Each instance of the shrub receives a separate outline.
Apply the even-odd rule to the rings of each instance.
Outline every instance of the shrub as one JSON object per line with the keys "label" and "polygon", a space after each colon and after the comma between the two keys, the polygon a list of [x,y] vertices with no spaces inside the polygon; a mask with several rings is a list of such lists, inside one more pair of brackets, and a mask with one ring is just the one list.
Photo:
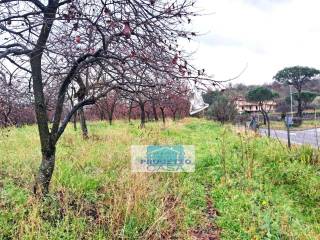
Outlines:
{"label": "shrub", "polygon": [[234,121],[235,118],[237,114],[237,111],[233,101],[230,100],[226,97],[222,95],[218,96],[220,97],[216,97],[215,101],[211,104],[207,112],[207,116],[212,119],[218,120],[222,123]]}
{"label": "shrub", "polygon": [[300,117],[294,117],[293,120],[293,127],[297,127],[301,126],[302,122],[302,118]]}

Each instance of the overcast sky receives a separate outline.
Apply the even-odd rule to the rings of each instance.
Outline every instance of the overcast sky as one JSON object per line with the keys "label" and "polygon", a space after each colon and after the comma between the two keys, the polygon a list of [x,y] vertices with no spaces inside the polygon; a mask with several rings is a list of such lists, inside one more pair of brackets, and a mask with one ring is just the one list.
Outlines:
{"label": "overcast sky", "polygon": [[206,69],[218,80],[223,80],[237,75],[248,64],[247,69],[243,75],[234,82],[239,82],[247,84],[260,84],[271,82],[273,77],[277,71],[287,66],[300,65],[320,68],[320,22],[319,18],[320,0],[197,0],[197,7],[210,15],[199,17],[193,21],[193,28],[205,35],[198,37],[194,43],[188,45],[189,50],[197,50],[194,60],[197,65]]}

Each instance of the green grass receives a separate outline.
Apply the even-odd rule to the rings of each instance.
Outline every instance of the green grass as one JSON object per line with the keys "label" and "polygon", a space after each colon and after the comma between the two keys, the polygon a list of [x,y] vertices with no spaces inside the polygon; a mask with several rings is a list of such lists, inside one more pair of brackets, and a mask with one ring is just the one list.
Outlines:
{"label": "green grass", "polygon": [[[304,120],[300,126],[296,127],[291,127],[292,131],[299,130],[314,129],[315,127],[320,128],[320,119],[316,120]],[[273,129],[282,130],[286,130],[286,127],[284,121],[270,121],[270,127]],[[263,127],[265,127],[264,125]]]}
{"label": "green grass", "polygon": [[[124,121],[116,121],[112,127],[103,122],[89,123],[90,138],[86,141],[82,139],[80,131],[75,132],[70,126],[57,146],[56,166],[50,189],[50,194],[43,202],[37,199],[30,193],[41,156],[36,126],[0,130],[0,239],[162,239],[167,236],[174,236],[178,239],[191,239],[190,231],[194,229],[205,229],[212,220],[222,229],[221,239],[320,239],[320,178],[319,153],[308,147],[297,148],[290,151],[281,147],[277,141],[259,137],[245,132],[236,133],[230,125],[222,127],[217,123],[199,119],[185,119],[178,122],[169,122],[165,128],[159,123],[148,123],[145,129],[138,129],[139,123],[129,124]],[[131,144],[193,144],[196,148],[196,171],[192,173],[130,173],[130,148]],[[207,215],[207,199],[208,195],[219,213],[218,218],[210,219]]]}

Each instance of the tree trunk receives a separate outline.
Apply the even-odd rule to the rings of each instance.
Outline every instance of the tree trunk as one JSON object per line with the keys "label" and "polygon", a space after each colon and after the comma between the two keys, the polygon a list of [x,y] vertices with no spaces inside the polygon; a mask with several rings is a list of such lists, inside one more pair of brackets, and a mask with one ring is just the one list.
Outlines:
{"label": "tree trunk", "polygon": [[143,128],[145,127],[145,114],[144,103],[139,103],[141,112],[141,116],[140,114],[141,118],[141,122],[140,127]]}
{"label": "tree trunk", "polygon": [[270,137],[270,120],[268,114],[268,113],[265,114],[267,123],[268,134],[269,139]]}
{"label": "tree trunk", "polygon": [[49,130],[49,126],[47,114],[46,103],[43,89],[42,68],[42,57],[44,46],[45,46],[51,30],[58,6],[56,3],[53,7],[53,1],[49,1],[50,8],[48,10],[44,15],[44,23],[42,24],[41,31],[34,49],[30,55],[30,62],[33,87],[34,102],[37,122],[40,140],[42,156],[42,161],[39,169],[34,188],[34,194],[44,194],[48,193],[50,181],[53,173],[55,161],[55,148],[56,142],[51,135]]}
{"label": "tree trunk", "polygon": [[80,124],[83,136],[84,139],[88,139],[88,132],[85,116],[83,108],[80,108],[79,111]]}
{"label": "tree trunk", "polygon": [[264,125],[268,124],[267,123],[267,120],[265,115],[263,113],[263,117]]}
{"label": "tree trunk", "polygon": [[155,121],[158,121],[159,120],[158,117],[155,104],[153,100],[152,102],[152,108]]}
{"label": "tree trunk", "polygon": [[109,120],[109,124],[112,125],[113,117],[116,104],[116,100],[114,100],[111,107],[109,112],[108,113]]}
{"label": "tree trunk", "polygon": [[4,115],[4,126],[6,127],[10,125],[11,124],[10,117],[9,117],[11,113],[12,109],[11,106],[9,106],[8,111],[3,113]]}
{"label": "tree trunk", "polygon": [[264,109],[262,105],[261,106],[261,112],[263,116],[265,123],[267,126],[267,134],[270,139],[270,120],[268,114],[268,112]]}
{"label": "tree trunk", "polygon": [[132,102],[130,102],[129,110],[128,115],[129,124],[131,122],[131,118],[132,108]]}
{"label": "tree trunk", "polygon": [[35,109],[38,128],[41,146],[42,157],[42,161],[36,179],[34,187],[34,193],[40,195],[45,195],[48,191],[51,178],[53,172],[54,164],[54,147],[55,147],[52,143],[51,135],[49,131],[49,126],[44,94],[43,91],[43,87],[41,71],[41,53],[40,56],[38,51],[34,56],[31,56],[31,60],[30,62],[32,73]]}
{"label": "tree trunk", "polygon": [[77,112],[75,112],[73,116],[73,123],[74,131],[77,131]]}
{"label": "tree trunk", "polygon": [[108,113],[108,118],[110,127],[112,125],[113,117],[113,113],[109,112],[111,113]]}
{"label": "tree trunk", "polygon": [[3,113],[4,119],[4,127],[8,127],[9,125],[9,119],[7,115],[5,114],[7,113]]}
{"label": "tree trunk", "polygon": [[146,113],[148,123],[150,120],[150,113],[148,111],[145,111]]}
{"label": "tree trunk", "polygon": [[49,191],[49,186],[54,169],[55,163],[55,146],[50,146],[46,151],[42,153],[42,159],[41,163],[33,190],[35,195],[36,194],[41,196],[45,196]]}
{"label": "tree trunk", "polygon": [[100,121],[103,121],[105,117],[104,114],[104,112],[101,108],[99,112]]}
{"label": "tree trunk", "polygon": [[173,121],[176,121],[176,111],[173,111]]}
{"label": "tree trunk", "polygon": [[162,107],[160,107],[162,118],[163,124],[165,124],[165,115],[164,108]]}

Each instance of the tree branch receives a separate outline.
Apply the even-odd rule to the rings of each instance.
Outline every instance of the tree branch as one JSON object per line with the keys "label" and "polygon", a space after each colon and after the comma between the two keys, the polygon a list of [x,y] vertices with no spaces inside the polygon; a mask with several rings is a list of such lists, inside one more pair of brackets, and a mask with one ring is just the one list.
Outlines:
{"label": "tree branch", "polygon": [[31,53],[32,51],[28,49],[22,50],[24,49],[15,48],[11,48],[4,51],[0,51],[0,59],[3,58],[4,58],[11,54],[14,55],[27,55]]}
{"label": "tree branch", "polygon": [[20,1],[16,0],[1,0],[0,3],[1,4],[5,3],[18,2],[18,3],[24,1],[24,2],[28,2],[32,3],[37,7],[43,11],[46,9],[46,6],[42,4],[39,0],[18,0]]}
{"label": "tree branch", "polygon": [[80,102],[74,106],[71,110],[66,116],[63,121],[56,134],[54,139],[56,143],[57,142],[64,131],[68,123],[72,117],[75,112],[82,107],[86,106],[87,105],[91,105],[95,104],[95,102],[101,98],[105,97],[109,92],[118,87],[110,87],[109,89],[102,93],[97,96],[92,96]]}

